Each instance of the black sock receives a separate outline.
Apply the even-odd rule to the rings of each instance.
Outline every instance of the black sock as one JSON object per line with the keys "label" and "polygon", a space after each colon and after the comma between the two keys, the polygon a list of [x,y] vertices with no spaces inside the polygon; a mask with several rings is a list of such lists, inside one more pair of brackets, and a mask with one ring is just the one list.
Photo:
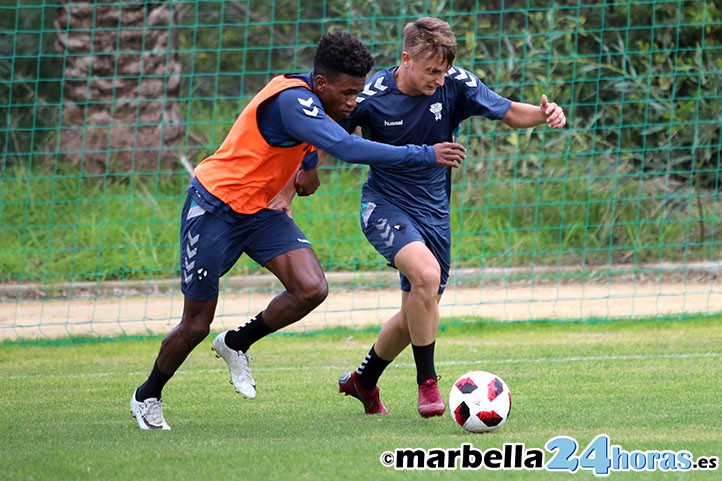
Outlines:
{"label": "black sock", "polygon": [[234,350],[246,352],[253,343],[266,336],[276,331],[269,327],[263,320],[261,312],[245,324],[235,329],[227,332],[225,338],[225,342],[228,347]]}
{"label": "black sock", "polygon": [[154,398],[161,399],[161,394],[165,385],[172,376],[161,372],[158,368],[156,359],[156,361],[149,376],[145,382],[136,390],[135,397],[137,401],[143,401],[149,398]]}
{"label": "black sock", "polygon": [[373,345],[366,357],[356,370],[356,372],[359,377],[359,381],[362,386],[368,389],[373,389],[377,384],[380,377],[385,369],[392,361],[385,360],[379,357],[374,348]]}
{"label": "black sock", "polygon": [[430,378],[436,379],[437,377],[434,364],[434,357],[435,341],[426,346],[422,346],[412,345],[413,353],[417,371],[417,384],[420,384]]}

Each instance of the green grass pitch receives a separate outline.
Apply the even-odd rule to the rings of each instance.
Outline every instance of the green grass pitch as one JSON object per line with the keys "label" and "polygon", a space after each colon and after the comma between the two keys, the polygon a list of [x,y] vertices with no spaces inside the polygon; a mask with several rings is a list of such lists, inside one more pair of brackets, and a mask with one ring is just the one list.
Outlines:
{"label": "green grass pitch", "polygon": [[[679,319],[622,321],[506,323],[449,319],[442,324],[437,347],[437,367],[445,397],[455,379],[468,370],[483,369],[499,374],[510,386],[514,401],[510,419],[496,432],[477,436],[455,426],[449,416],[424,420],[417,415],[415,377],[411,352],[404,352],[381,379],[382,398],[392,413],[388,416],[365,416],[359,402],[336,393],[338,375],[358,365],[375,337],[375,331],[334,331],[301,335],[273,335],[252,347],[254,375],[258,385],[258,398],[248,401],[232,390],[224,362],[211,355],[211,335],[192,354],[164,391],[165,415],[173,429],[169,432],[141,432],[128,410],[128,400],[134,388],[144,380],[157,352],[160,337],[0,343],[0,444],[2,448],[1,480],[281,480],[482,479],[517,480],[596,479],[590,471],[577,472],[461,470],[433,471],[399,471],[380,465],[380,453],[398,448],[453,449],[470,442],[478,450],[501,449],[504,443],[524,443],[527,448],[542,448],[554,436],[572,436],[583,447],[602,432],[626,450],[689,450],[696,457],[722,455],[722,316]],[[612,472],[610,478],[635,480],[660,479],[719,480],[720,468],[710,472]]]}

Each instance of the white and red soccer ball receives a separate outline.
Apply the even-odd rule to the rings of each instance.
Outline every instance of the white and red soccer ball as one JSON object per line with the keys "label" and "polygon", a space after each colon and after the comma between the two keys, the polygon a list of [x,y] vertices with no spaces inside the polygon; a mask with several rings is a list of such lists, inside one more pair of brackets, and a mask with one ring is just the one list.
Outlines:
{"label": "white and red soccer ball", "polygon": [[497,375],[484,371],[470,371],[460,377],[452,386],[449,397],[450,414],[456,423],[468,431],[478,433],[493,431],[503,424],[508,417],[512,402],[511,393],[505,382]]}

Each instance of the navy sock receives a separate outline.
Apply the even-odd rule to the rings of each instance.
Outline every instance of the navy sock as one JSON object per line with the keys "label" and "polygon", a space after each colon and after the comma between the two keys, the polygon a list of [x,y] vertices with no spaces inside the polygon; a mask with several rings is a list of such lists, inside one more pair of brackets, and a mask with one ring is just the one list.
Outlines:
{"label": "navy sock", "polygon": [[356,372],[359,377],[359,381],[362,386],[368,389],[373,389],[377,384],[380,377],[385,369],[392,361],[385,360],[379,357],[374,348],[373,345],[366,357],[356,370]]}
{"label": "navy sock", "polygon": [[260,339],[276,331],[269,327],[263,320],[261,312],[245,324],[235,329],[227,332],[225,338],[225,342],[228,347],[234,350],[245,352],[249,349],[251,345]]}
{"label": "navy sock", "polygon": [[424,346],[412,345],[413,353],[417,371],[417,384],[420,384],[430,378],[436,379],[437,377],[434,364],[434,359],[435,341],[428,345]]}
{"label": "navy sock", "polygon": [[143,401],[149,398],[154,398],[161,399],[162,391],[165,385],[172,376],[161,372],[158,368],[156,360],[149,376],[145,382],[136,390],[135,397],[137,401]]}

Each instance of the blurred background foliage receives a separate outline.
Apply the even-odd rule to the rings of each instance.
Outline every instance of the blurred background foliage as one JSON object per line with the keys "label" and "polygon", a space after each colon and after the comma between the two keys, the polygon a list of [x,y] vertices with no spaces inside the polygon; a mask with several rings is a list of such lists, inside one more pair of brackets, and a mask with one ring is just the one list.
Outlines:
{"label": "blurred background foliage", "polygon": [[[422,15],[440,16],[451,23],[459,43],[458,64],[476,73],[488,86],[512,99],[536,103],[543,92],[565,107],[576,131],[574,151],[606,152],[609,165],[628,164],[643,173],[665,176],[708,189],[719,189],[720,129],[722,9],[713,1],[601,1],[597,2],[500,0],[494,1],[449,1],[357,2],[322,0],[280,0],[267,2],[221,1],[171,2],[177,53],[182,70],[182,93],[179,99],[188,131],[184,142],[201,146],[199,156],[214,148],[247,100],[275,74],[309,70],[316,41],[325,30],[348,29],[368,43],[379,68],[393,66],[399,56],[402,25]],[[5,164],[32,161],[32,149],[54,134],[62,103],[63,55],[56,47],[57,31],[54,22],[59,5],[39,0],[19,0],[17,6],[5,5],[0,16],[0,114],[6,134],[0,136]],[[537,175],[543,167],[538,157],[522,155],[520,168],[508,164],[519,162],[516,152],[523,141],[529,151],[541,150],[536,137],[508,133],[506,141],[493,141],[493,136],[482,136],[482,122],[468,122],[463,133],[479,153],[493,148],[495,160],[518,175]]]}

